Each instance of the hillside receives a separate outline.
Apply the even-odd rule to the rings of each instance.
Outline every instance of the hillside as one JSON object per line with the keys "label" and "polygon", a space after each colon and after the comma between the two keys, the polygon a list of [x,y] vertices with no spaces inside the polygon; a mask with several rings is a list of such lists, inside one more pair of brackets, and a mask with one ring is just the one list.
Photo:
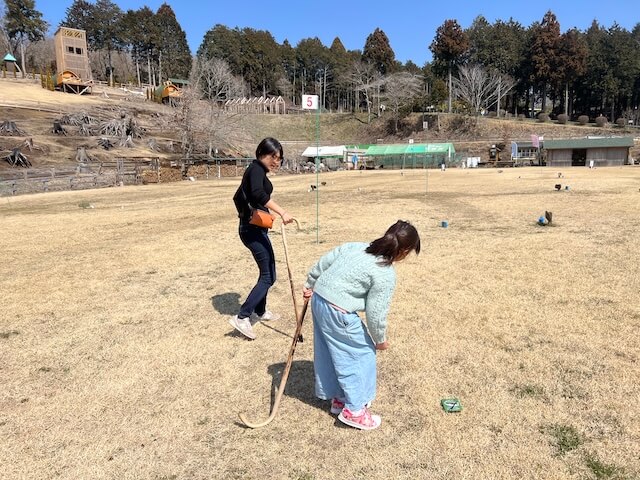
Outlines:
{"label": "hillside", "polygon": [[[34,149],[25,152],[34,167],[67,166],[76,164],[77,147],[84,147],[88,155],[95,161],[104,161],[118,157],[132,157],[151,156],[167,160],[180,159],[179,133],[176,127],[176,109],[146,101],[126,91],[114,88],[96,87],[92,95],[80,96],[45,90],[32,80],[0,79],[0,122],[14,121],[23,134],[19,136],[0,136],[0,149],[4,157],[10,150],[22,144],[25,139],[31,139]],[[228,154],[251,157],[256,144],[266,136],[277,137],[285,145],[287,157],[299,160],[301,151],[319,139],[321,145],[383,143],[403,143],[412,138],[415,142],[454,142],[457,151],[485,157],[492,142],[507,144],[515,140],[530,140],[531,134],[542,135],[546,138],[565,138],[592,135],[632,134],[614,127],[597,128],[587,126],[544,124],[529,120],[499,119],[481,118],[477,120],[454,115],[429,115],[429,130],[423,130],[423,114],[413,114],[400,122],[398,132],[394,134],[394,126],[390,113],[367,124],[367,114],[363,114],[309,113],[284,115],[244,115],[233,118],[237,124]],[[52,133],[53,122],[66,114],[85,114],[102,121],[116,119],[125,114],[131,116],[144,131],[143,137],[135,141],[133,147],[121,147],[105,150],[97,144],[99,136],[81,136],[76,126],[65,127],[68,135],[56,135]],[[12,168],[5,162],[0,162],[0,169],[4,170]],[[631,154],[635,157],[640,156],[638,145]]]}

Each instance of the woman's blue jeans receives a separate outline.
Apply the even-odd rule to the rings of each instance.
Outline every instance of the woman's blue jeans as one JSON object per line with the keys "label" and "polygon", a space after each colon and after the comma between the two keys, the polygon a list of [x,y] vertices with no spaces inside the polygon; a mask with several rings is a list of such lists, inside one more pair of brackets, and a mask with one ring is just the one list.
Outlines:
{"label": "woman's blue jeans", "polygon": [[366,404],[374,399],[376,392],[376,356],[375,345],[367,332],[361,318],[355,313],[346,313],[339,311],[323,298],[314,292],[311,302],[314,330],[314,358],[315,392],[317,397],[327,400],[337,398],[344,402],[348,409],[354,411],[360,410]]}
{"label": "woman's blue jeans", "polygon": [[275,283],[276,279],[275,258],[273,249],[269,238],[267,229],[251,225],[247,223],[240,223],[239,230],[239,235],[242,242],[251,252],[259,269],[259,276],[257,282],[242,305],[238,317],[241,318],[247,318],[254,312],[258,315],[263,315],[266,310],[267,293],[270,287]]}

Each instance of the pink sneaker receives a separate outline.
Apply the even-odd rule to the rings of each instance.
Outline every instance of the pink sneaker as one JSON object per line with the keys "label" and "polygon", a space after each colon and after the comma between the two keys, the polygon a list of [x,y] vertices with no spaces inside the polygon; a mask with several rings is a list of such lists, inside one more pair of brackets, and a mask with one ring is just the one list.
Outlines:
{"label": "pink sneaker", "polygon": [[377,415],[372,415],[367,407],[365,406],[356,417],[346,406],[341,412],[338,417],[340,421],[352,427],[364,430],[372,430],[380,426],[381,422],[381,417]]}

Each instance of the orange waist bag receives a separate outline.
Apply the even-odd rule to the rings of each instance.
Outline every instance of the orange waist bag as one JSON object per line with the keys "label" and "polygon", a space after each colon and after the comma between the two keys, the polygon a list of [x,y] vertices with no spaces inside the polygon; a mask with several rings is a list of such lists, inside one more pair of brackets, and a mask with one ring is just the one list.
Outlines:
{"label": "orange waist bag", "polygon": [[250,218],[249,223],[256,226],[269,229],[273,228],[273,224],[275,217],[269,213],[265,211],[258,209],[252,209]]}

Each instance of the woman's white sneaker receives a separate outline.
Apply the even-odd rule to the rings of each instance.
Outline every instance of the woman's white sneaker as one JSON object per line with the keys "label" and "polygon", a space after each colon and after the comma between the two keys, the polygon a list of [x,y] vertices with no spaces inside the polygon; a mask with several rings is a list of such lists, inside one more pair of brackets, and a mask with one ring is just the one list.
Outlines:
{"label": "woman's white sneaker", "polygon": [[256,314],[255,312],[251,314],[251,319],[254,323],[258,321],[273,321],[278,320],[280,319],[280,315],[279,315],[267,310],[261,315]]}
{"label": "woman's white sneaker", "polygon": [[229,319],[229,324],[246,337],[252,340],[254,340],[256,337],[251,324],[249,318],[243,318],[241,319],[236,315]]}

